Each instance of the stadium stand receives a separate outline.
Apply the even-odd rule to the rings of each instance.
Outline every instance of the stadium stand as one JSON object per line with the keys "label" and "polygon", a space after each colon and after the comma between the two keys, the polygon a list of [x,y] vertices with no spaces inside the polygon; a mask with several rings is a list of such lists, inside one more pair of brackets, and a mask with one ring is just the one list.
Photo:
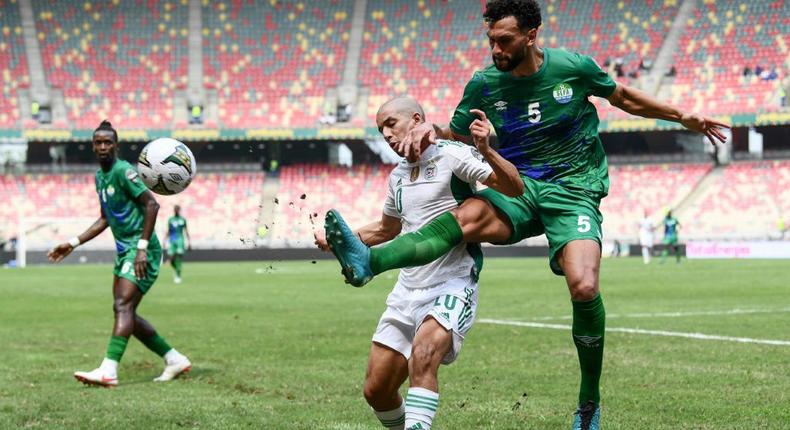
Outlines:
{"label": "stadium stand", "polygon": [[[414,3],[390,0],[369,3],[359,75],[360,84],[370,88],[368,115],[372,117],[382,102],[396,94],[418,95],[429,118],[439,122],[447,122],[462,94],[464,85],[475,71],[488,64],[489,52],[481,15],[482,5],[478,2],[454,2],[434,0],[422,0]],[[641,59],[652,59],[660,47],[665,33],[678,11],[678,2],[651,0],[646,1],[592,2],[585,0],[564,1],[552,0],[544,3],[543,44],[548,47],[560,47],[590,55],[615,76],[614,68],[619,58],[624,71],[638,71]],[[596,104],[603,119],[626,118],[628,114],[610,107],[607,102],[598,100]],[[628,75],[617,78],[619,82],[629,83]]]}
{"label": "stadium stand", "polygon": [[[388,187],[387,179],[393,166],[385,165],[359,165],[352,168],[313,164],[301,164],[282,168],[280,175],[280,184],[277,207],[272,221],[261,220],[271,232],[270,245],[275,246],[310,247],[313,243],[313,232],[315,228],[323,228],[323,216],[331,208],[339,209],[349,224],[355,228],[380,219]],[[318,219],[313,223],[309,217],[317,213]]]}
{"label": "stadium stand", "polygon": [[713,167],[709,164],[646,164],[644,165],[618,165],[609,167],[610,183],[610,194],[602,200],[601,209],[604,218],[603,231],[605,240],[635,240],[638,232],[638,223],[646,210],[657,225],[667,209],[672,208],[693,190],[699,182]]}
{"label": "stadium stand", "polygon": [[[551,0],[545,2],[542,39],[545,46],[563,48],[590,56],[617,81],[624,84],[632,84],[634,80],[630,73],[645,73],[639,68],[643,60],[652,61],[663,43],[664,36],[673,22],[678,11],[679,2],[654,0],[640,1],[613,1],[595,2],[584,0],[563,1]],[[631,116],[626,113],[613,107],[605,100],[595,97],[589,99],[596,107],[602,120],[624,119]]]}
{"label": "stadium stand", "polygon": [[363,37],[363,44],[358,78],[360,85],[370,88],[367,116],[373,118],[380,104],[395,95],[408,94],[418,97],[429,119],[436,122],[446,123],[460,98],[465,84],[475,71],[482,67],[489,55],[479,1],[455,2],[431,0],[421,0],[414,2],[405,2],[394,0],[369,1]]}
{"label": "stadium stand", "polygon": [[204,86],[218,91],[220,122],[229,127],[284,127],[315,126],[326,108],[325,90],[339,84],[346,56],[346,50],[350,29],[350,17],[353,6],[353,0],[329,0],[318,3],[302,2],[267,2],[233,0],[203,3]]}
{"label": "stadium stand", "polygon": [[17,89],[29,86],[29,74],[23,38],[18,4],[16,0],[0,0],[0,72],[2,76],[2,94],[0,98],[0,127],[19,127],[20,113],[17,97]]}
{"label": "stadium stand", "polygon": [[[183,214],[189,222],[189,231],[196,247],[242,247],[254,240],[264,177],[264,173],[206,173],[198,175],[186,191],[174,196],[159,196],[157,200],[161,206],[157,223],[160,239],[165,237],[166,220],[173,214],[172,207],[177,204],[181,205]],[[30,248],[50,247],[58,241],[80,233],[89,226],[83,222],[72,224],[67,221],[74,218],[95,219],[100,212],[95,189],[94,174],[30,174],[16,176],[8,175],[0,176],[0,218],[10,221],[1,226],[0,237],[10,238],[18,234],[19,218],[48,218],[55,221],[52,226],[28,224]],[[108,233],[93,246],[113,246]]]}
{"label": "stadium stand", "polygon": [[740,238],[763,239],[776,230],[777,220],[781,217],[787,220],[790,215],[790,162],[785,160],[753,162],[736,162],[725,168],[712,184],[705,190],[688,210],[683,212],[681,236],[687,238]]}
{"label": "stadium stand", "polygon": [[[688,21],[678,49],[673,58],[678,75],[668,86],[669,100],[683,109],[724,115],[748,112],[770,112],[779,109],[779,87],[790,66],[790,57],[788,49],[790,42],[790,1],[762,1],[746,2],[730,0],[707,1],[699,2],[692,18]],[[758,66],[770,73],[773,69],[777,74],[776,78],[768,80],[754,74]],[[747,77],[744,72],[747,67],[752,72]]]}
{"label": "stadium stand", "polygon": [[187,86],[187,6],[181,1],[144,1],[140,0],[68,2],[52,0],[33,0],[36,29],[46,75],[51,86],[63,90],[69,125],[85,128],[94,128],[102,119],[109,119],[126,129],[168,127],[172,121],[174,89]]}

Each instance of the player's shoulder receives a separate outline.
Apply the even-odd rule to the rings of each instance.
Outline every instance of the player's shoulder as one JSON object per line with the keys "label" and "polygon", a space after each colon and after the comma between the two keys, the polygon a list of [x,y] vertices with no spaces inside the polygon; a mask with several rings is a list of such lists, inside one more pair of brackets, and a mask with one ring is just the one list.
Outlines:
{"label": "player's shoulder", "polygon": [[466,152],[470,146],[458,141],[445,139],[437,139],[435,145],[438,151],[443,155],[453,155]]}
{"label": "player's shoulder", "polygon": [[482,157],[477,148],[471,145],[468,145],[462,142],[451,140],[437,139],[436,143],[437,153],[440,157],[447,158],[452,158],[463,162],[467,161],[472,157],[482,161]]}
{"label": "player's shoulder", "polygon": [[578,70],[582,68],[587,67],[592,64],[598,65],[593,58],[578,52],[567,50],[563,48],[544,48],[544,51],[547,55],[550,67],[555,71],[564,69],[567,70]]}
{"label": "player's shoulder", "polygon": [[397,182],[397,179],[403,177],[405,173],[411,169],[408,162],[405,158],[402,158],[392,169],[389,174],[389,178],[390,182]]}
{"label": "player's shoulder", "polygon": [[502,72],[496,68],[492,63],[484,68],[475,71],[469,81],[469,85],[477,85],[482,86],[491,81],[497,80],[501,78]]}
{"label": "player's shoulder", "polygon": [[136,167],[131,164],[125,160],[118,159],[114,165],[112,170],[114,175],[117,179],[121,180],[125,179],[133,182],[138,180],[138,173]]}

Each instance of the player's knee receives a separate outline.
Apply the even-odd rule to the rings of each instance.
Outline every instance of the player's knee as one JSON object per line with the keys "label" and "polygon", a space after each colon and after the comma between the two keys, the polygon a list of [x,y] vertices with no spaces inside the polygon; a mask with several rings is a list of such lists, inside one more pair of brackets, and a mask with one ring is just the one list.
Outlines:
{"label": "player's knee", "polygon": [[452,212],[455,217],[465,236],[471,233],[477,232],[483,226],[491,222],[492,215],[487,202],[479,198],[469,198],[458,208]]}
{"label": "player's knee", "polygon": [[374,407],[385,399],[388,393],[386,393],[386,388],[383,384],[377,383],[370,379],[366,379],[363,388],[363,395],[366,400],[368,404]]}
{"label": "player's knee", "polygon": [[131,301],[127,300],[120,299],[114,301],[113,306],[113,310],[115,314],[128,313],[133,313],[133,309]]}
{"label": "player's knee", "polygon": [[573,282],[570,283],[569,287],[572,299],[576,301],[586,301],[594,299],[598,292],[598,285],[596,277],[592,274],[583,276]]}

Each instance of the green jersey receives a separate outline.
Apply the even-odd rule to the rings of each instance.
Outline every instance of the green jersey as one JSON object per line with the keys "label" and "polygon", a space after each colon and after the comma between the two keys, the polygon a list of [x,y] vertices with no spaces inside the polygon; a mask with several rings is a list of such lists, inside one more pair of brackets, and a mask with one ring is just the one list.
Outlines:
{"label": "green jersey", "polygon": [[[116,159],[110,170],[105,173],[101,168],[97,172],[95,178],[95,184],[102,211],[115,239],[117,253],[122,254],[132,249],[136,249],[136,245],[142,234],[144,218],[144,208],[137,202],[137,198],[147,189],[139,178],[136,169],[124,160]],[[152,233],[149,243],[149,249],[159,249],[160,245],[156,235]]]}
{"label": "green jersey", "polygon": [[593,192],[601,197],[606,195],[609,186],[607,161],[598,133],[599,120],[594,105],[588,100],[589,96],[609,97],[617,85],[590,57],[558,49],[543,48],[544,60],[539,70],[531,76],[517,77],[508,72],[501,72],[492,65],[481,71],[476,72],[465,88],[463,97],[455,111],[450,125],[453,132],[462,135],[470,135],[469,126],[477,117],[470,113],[470,109],[479,109],[485,112],[495,129],[499,140],[499,153],[507,160],[514,164],[522,175],[540,181],[558,184],[570,188]]}
{"label": "green jersey", "polygon": [[184,231],[187,225],[185,218],[178,216],[173,216],[168,219],[168,240],[171,242],[183,242],[184,238]]}
{"label": "green jersey", "polygon": [[665,217],[663,222],[664,226],[664,234],[665,238],[672,237],[677,237],[678,233],[679,222],[676,218],[672,217]]}

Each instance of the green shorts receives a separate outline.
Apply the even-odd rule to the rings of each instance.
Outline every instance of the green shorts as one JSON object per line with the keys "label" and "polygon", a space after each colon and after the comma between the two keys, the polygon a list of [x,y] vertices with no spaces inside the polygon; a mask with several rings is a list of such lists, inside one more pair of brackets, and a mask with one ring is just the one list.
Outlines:
{"label": "green shorts", "polygon": [[179,239],[177,240],[173,240],[169,241],[168,254],[172,256],[173,255],[183,255],[185,251],[185,245],[183,239]]}
{"label": "green shorts", "polygon": [[677,245],[678,243],[678,239],[677,235],[668,235],[670,236],[665,236],[663,240],[663,243],[667,245]]}
{"label": "green shorts", "polygon": [[142,279],[137,279],[135,275],[134,264],[134,260],[137,252],[134,248],[116,256],[113,274],[116,276],[129,280],[145,295],[156,280],[160,271],[161,259],[161,248],[158,247],[154,248],[149,247],[147,251],[147,260],[146,277]]}
{"label": "green shorts", "polygon": [[598,207],[603,194],[580,190],[570,189],[557,184],[543,182],[522,176],[526,189],[523,195],[513,198],[504,195],[489,188],[481,191],[477,195],[490,203],[510,220],[513,231],[509,240],[502,244],[512,244],[545,233],[550,247],[550,266],[555,275],[565,275],[556,260],[559,252],[568,242],[585,239],[594,240],[601,245],[603,217]]}

